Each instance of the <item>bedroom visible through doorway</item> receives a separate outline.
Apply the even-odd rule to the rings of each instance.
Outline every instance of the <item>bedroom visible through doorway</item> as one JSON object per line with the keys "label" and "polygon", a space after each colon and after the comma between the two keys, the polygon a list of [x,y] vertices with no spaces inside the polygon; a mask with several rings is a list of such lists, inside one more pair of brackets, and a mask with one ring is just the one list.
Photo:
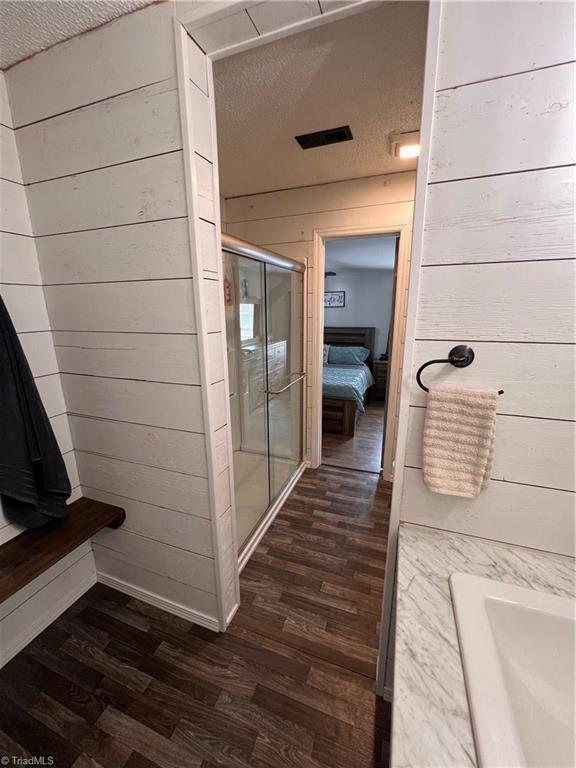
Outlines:
{"label": "bedroom visible through doorway", "polygon": [[325,244],[324,307],[322,386],[322,464],[380,473],[383,465],[383,456],[395,286],[395,267],[398,248],[398,237],[394,234],[328,239]]}

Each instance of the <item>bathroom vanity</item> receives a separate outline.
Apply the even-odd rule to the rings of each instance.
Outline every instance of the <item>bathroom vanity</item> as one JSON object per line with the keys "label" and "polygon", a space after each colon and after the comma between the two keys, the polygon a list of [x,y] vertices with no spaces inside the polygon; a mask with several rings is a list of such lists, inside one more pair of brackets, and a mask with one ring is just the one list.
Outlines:
{"label": "bathroom vanity", "polygon": [[[557,748],[572,750],[570,742],[574,703],[574,662],[570,650],[574,629],[574,603],[575,579],[574,562],[571,558],[409,524],[401,524],[399,541],[395,651],[393,723],[391,766],[440,766],[459,768],[499,764],[514,768],[534,765],[523,716],[534,717],[534,700],[541,709],[536,721],[541,741],[550,743],[549,765],[573,765],[551,751]],[[534,660],[522,658],[532,652]]]}

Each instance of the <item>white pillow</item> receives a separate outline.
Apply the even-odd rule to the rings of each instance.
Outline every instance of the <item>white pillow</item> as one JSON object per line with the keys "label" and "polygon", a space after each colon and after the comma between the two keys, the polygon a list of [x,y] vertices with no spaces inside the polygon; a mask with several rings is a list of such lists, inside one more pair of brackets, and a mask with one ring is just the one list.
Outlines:
{"label": "white pillow", "polygon": [[324,344],[323,347],[323,364],[327,364],[328,362],[328,358],[330,349],[330,345]]}

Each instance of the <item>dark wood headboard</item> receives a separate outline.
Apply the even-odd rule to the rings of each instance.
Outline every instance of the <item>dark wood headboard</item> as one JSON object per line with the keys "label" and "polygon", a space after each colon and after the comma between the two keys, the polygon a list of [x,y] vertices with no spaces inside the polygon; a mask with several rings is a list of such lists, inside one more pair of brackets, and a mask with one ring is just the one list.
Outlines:
{"label": "dark wood headboard", "polygon": [[375,356],[375,327],[324,327],[324,343],[337,346],[361,346],[370,350],[370,356],[365,363],[370,366]]}

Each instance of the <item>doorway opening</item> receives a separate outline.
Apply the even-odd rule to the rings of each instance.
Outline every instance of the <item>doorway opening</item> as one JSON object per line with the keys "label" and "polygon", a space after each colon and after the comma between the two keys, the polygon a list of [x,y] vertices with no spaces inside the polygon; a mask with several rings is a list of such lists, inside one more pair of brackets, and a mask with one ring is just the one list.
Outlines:
{"label": "doorway opening", "polygon": [[[229,281],[240,295],[236,332],[227,333],[228,360],[243,354],[236,366],[238,388],[231,387],[231,408],[238,430],[230,435],[236,455],[234,466],[236,522],[244,544],[238,560],[245,586],[240,620],[258,623],[258,633],[273,632],[278,620],[291,629],[284,634],[290,643],[310,642],[318,656],[352,646],[352,660],[342,658],[342,667],[374,680],[378,655],[380,607],[385,571],[402,356],[417,159],[395,153],[393,137],[415,134],[420,123],[427,3],[366,4],[364,12],[214,59],[215,124],[218,136],[219,197],[223,232],[251,248],[261,249],[303,265],[302,367],[283,364],[275,382],[276,345],[289,337],[268,334],[264,324],[255,325],[258,303],[252,287],[242,296],[242,279]],[[269,476],[274,446],[266,445],[265,412],[287,393],[302,388],[302,409],[291,409],[290,418],[302,417],[302,474],[273,498]],[[357,347],[369,351],[365,359],[342,364],[367,367],[366,386],[341,409],[340,419],[352,420],[351,442],[323,426],[326,399],[323,395],[323,343],[335,349]],[[243,511],[244,498],[250,503],[258,490],[269,511],[256,523]],[[344,264],[345,254],[353,245],[377,248],[377,256]],[[341,610],[334,618],[334,599],[362,609],[366,622]],[[239,462],[247,457],[260,466],[263,485],[256,487],[254,477]],[[261,446],[245,440],[253,420],[261,428]],[[317,577],[330,594],[328,606],[322,589],[314,594]],[[368,292],[373,292],[372,311],[366,307]],[[361,284],[366,272],[371,276],[370,287]],[[302,628],[303,610],[312,621]],[[329,293],[335,294],[325,309],[324,303]],[[273,389],[271,404],[263,402]]]}
{"label": "doorway opening", "polygon": [[322,464],[378,473],[382,471],[385,437],[388,370],[392,339],[395,265],[398,248],[398,234],[387,234],[331,239],[325,242],[325,256],[323,306],[324,310],[322,374]]}
{"label": "doorway opening", "polygon": [[[408,288],[411,222],[410,209],[403,207],[387,206],[382,215],[382,224],[371,228],[358,226],[324,229],[315,231],[313,257],[316,273],[311,296],[313,300],[310,321],[311,347],[309,357],[310,378],[309,419],[310,464],[316,468],[322,463],[365,471],[382,473],[382,480],[391,482],[396,441]],[[338,348],[347,346],[364,348],[364,361],[347,360],[348,365],[362,363],[369,368],[365,390],[352,393],[343,389],[333,390],[329,383],[339,376],[324,364],[325,346],[333,348],[331,362],[342,362],[347,353]],[[340,285],[349,284],[353,294],[331,297],[338,280],[338,264],[353,264],[349,275],[345,272],[340,275]],[[347,300],[358,313],[349,315],[345,313]],[[339,316],[344,327],[329,325]],[[371,274],[371,279],[366,281],[364,272]],[[379,301],[371,301],[374,293]],[[346,377],[354,380],[353,372]]]}

